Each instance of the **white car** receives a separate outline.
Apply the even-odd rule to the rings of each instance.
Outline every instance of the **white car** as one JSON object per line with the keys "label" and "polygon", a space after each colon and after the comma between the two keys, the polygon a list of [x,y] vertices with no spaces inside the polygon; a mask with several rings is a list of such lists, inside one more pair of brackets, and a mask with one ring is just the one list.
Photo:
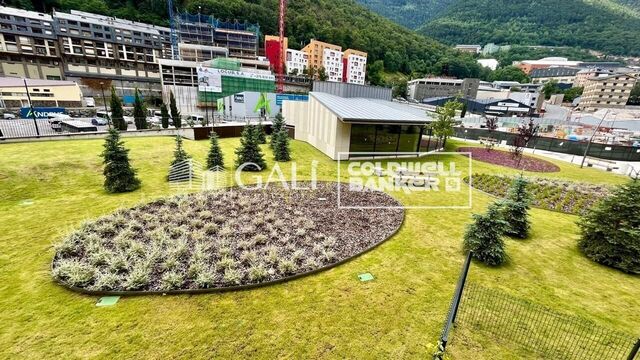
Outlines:
{"label": "white car", "polygon": [[4,113],[3,115],[3,119],[11,120],[16,119],[16,116],[14,114],[8,113]]}

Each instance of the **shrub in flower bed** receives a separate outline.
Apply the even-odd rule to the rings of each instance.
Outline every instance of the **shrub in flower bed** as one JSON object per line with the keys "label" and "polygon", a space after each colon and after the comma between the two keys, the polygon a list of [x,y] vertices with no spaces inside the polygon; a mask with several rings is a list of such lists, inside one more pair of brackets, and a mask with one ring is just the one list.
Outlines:
{"label": "shrub in flower bed", "polygon": [[516,169],[534,172],[556,172],[561,171],[559,167],[551,162],[533,157],[523,155],[521,159],[519,160],[513,157],[512,153],[496,150],[495,149],[490,151],[488,149],[479,147],[462,147],[457,149],[458,152],[462,152],[471,153],[472,159],[493,164],[504,166]]}
{"label": "shrub in flower bed", "polygon": [[[610,193],[610,189],[601,185],[570,182],[552,179],[540,178],[527,178],[528,182],[527,189],[531,196],[531,204],[540,208],[578,215],[584,214],[586,210]],[[473,187],[493,195],[500,197],[505,197],[514,179],[512,177],[483,174],[473,174]],[[465,177],[465,182],[468,183],[469,179]]]}
{"label": "shrub in flower bed", "polygon": [[388,238],[399,228],[404,216],[403,209],[343,209],[337,207],[337,187],[342,185],[341,198],[356,197],[352,203],[374,204],[378,206],[401,206],[396,200],[384,193],[370,190],[356,193],[347,190],[347,186],[334,183],[318,183],[315,190],[293,190],[274,184],[263,190],[246,190],[235,188],[219,192],[206,192],[163,199],[125,210],[87,222],[57,245],[52,267],[54,278],[63,284],[92,291],[166,291],[186,289],[209,289],[261,283],[281,279],[327,266],[358,254]]}

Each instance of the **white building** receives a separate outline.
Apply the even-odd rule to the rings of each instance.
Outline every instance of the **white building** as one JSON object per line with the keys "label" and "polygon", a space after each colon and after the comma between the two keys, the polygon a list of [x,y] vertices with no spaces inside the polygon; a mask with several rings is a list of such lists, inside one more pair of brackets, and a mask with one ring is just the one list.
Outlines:
{"label": "white building", "polygon": [[308,66],[308,56],[305,52],[297,50],[291,49],[286,49],[286,69],[289,74],[297,71],[297,74],[302,74]]}
{"label": "white building", "polygon": [[482,66],[490,69],[495,71],[497,68],[499,64],[499,62],[495,59],[478,59],[477,62]]}
{"label": "white building", "polygon": [[327,80],[335,82],[342,82],[343,68],[343,52],[330,49],[324,49],[323,54],[323,66],[327,76]]}
{"label": "white building", "polygon": [[349,49],[344,52],[343,58],[344,68],[343,81],[349,83],[363,85],[365,84],[365,79],[367,59],[367,53],[351,49]]}

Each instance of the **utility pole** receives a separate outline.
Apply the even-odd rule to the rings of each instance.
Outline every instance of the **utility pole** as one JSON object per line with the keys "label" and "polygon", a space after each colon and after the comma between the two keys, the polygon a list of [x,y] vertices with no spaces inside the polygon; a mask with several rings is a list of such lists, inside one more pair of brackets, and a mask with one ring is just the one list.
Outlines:
{"label": "utility pole", "polygon": [[37,136],[41,136],[40,135],[37,123],[36,115],[34,111],[27,83],[27,79],[25,78],[23,79],[29,104],[30,108],[30,113],[31,113],[35,128]]}
{"label": "utility pole", "polygon": [[104,82],[100,82],[100,84],[102,95],[104,108],[106,117],[107,117],[108,128],[110,129],[111,127],[111,121],[108,110],[107,111],[106,100],[104,90]]}
{"label": "utility pole", "polygon": [[593,140],[599,128],[603,122],[606,118],[610,110],[607,110],[590,138],[586,148],[585,151],[581,164],[580,168],[583,168],[589,150]]}

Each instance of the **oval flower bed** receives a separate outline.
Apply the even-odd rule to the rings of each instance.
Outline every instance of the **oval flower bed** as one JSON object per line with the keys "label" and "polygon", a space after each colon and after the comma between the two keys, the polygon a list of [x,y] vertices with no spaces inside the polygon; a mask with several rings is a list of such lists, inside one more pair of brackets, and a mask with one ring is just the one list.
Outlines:
{"label": "oval flower bed", "polygon": [[[594,204],[609,194],[610,190],[606,186],[592,184],[576,183],[552,179],[534,178],[526,178],[529,182],[527,189],[531,195],[532,199],[532,205],[540,208],[578,215],[582,214]],[[473,187],[498,197],[505,197],[513,181],[512,177],[483,174],[473,174]],[[469,182],[468,176],[464,181]]]}
{"label": "oval flower bed", "polygon": [[[219,192],[207,192],[162,199],[126,210],[122,210],[86,223],[57,246],[52,268],[54,278],[64,285],[85,291],[103,293],[195,291],[206,289],[210,291],[249,286],[286,279],[334,265],[370,249],[395,233],[403,221],[404,213],[403,209],[338,209],[337,204],[337,186],[347,187],[348,185],[332,183],[318,183],[316,190],[290,190],[278,185],[271,185],[265,190],[246,190],[235,188]],[[353,202],[383,206],[402,206],[395,199],[384,193],[370,190],[354,193],[343,188],[341,197],[358,197]]]}
{"label": "oval flower bed", "polygon": [[461,147],[456,150],[462,152],[471,153],[472,159],[497,165],[499,165],[516,169],[534,172],[557,172],[561,169],[556,165],[548,161],[529,156],[523,155],[519,163],[517,159],[514,159],[512,153],[493,149],[491,150],[481,147]]}

